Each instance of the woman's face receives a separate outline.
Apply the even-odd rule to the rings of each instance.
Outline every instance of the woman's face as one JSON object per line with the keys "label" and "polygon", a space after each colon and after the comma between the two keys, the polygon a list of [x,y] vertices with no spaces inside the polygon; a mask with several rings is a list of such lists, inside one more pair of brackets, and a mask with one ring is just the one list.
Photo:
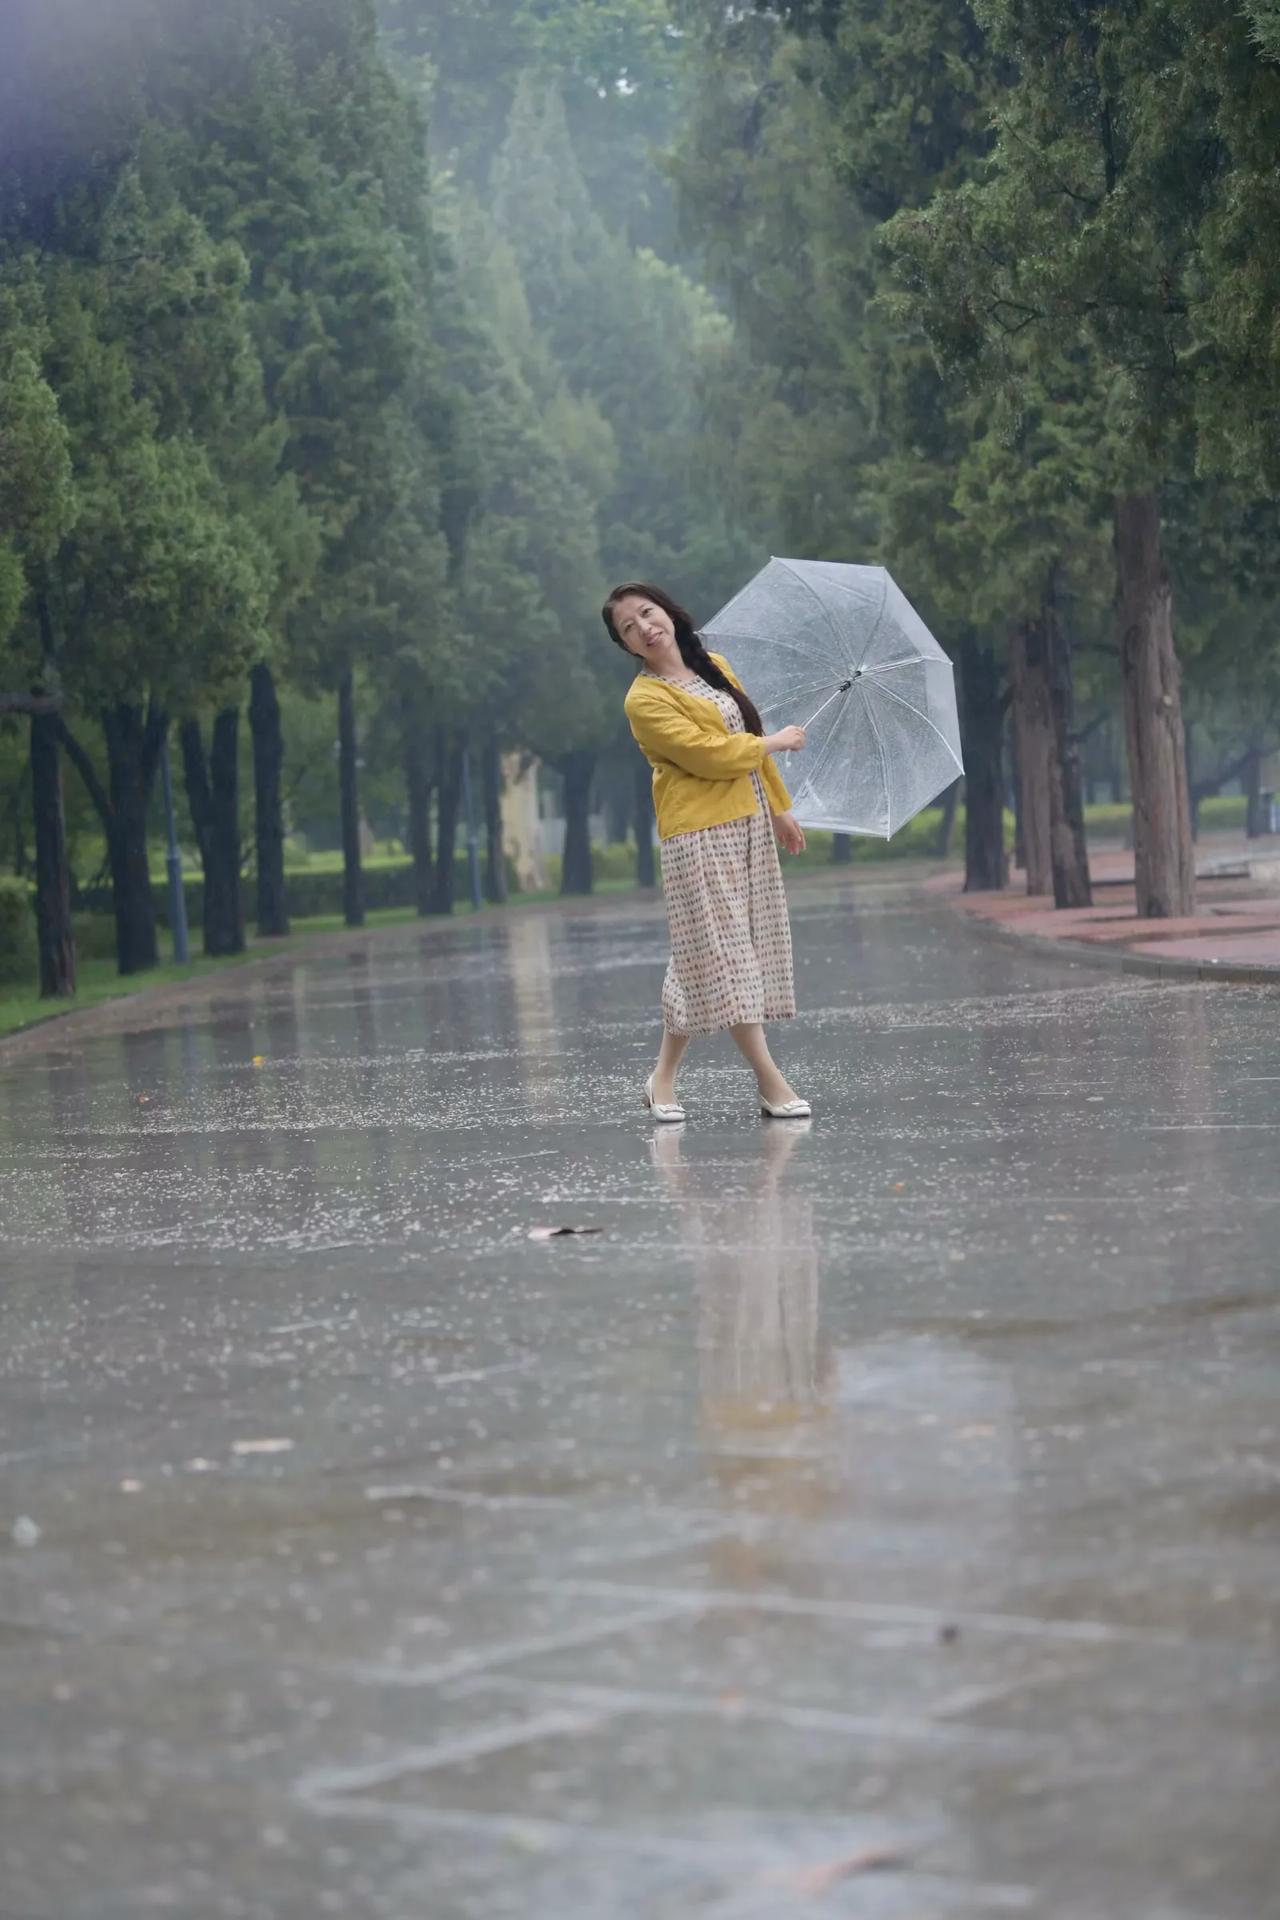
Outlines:
{"label": "woman's face", "polygon": [[613,624],[619,639],[627,650],[642,660],[665,656],[671,651],[675,638],[673,622],[664,610],[653,602],[636,595],[627,595],[616,603],[613,610]]}

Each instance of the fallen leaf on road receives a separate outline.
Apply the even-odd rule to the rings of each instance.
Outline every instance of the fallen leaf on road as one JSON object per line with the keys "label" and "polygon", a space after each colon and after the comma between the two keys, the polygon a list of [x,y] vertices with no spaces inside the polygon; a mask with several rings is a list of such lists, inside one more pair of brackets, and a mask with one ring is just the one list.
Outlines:
{"label": "fallen leaf on road", "polygon": [[809,1896],[820,1896],[844,1880],[865,1873],[893,1868],[904,1864],[905,1856],[899,1851],[885,1847],[863,1849],[853,1854],[803,1870],[789,1880],[797,1893]]}
{"label": "fallen leaf on road", "polygon": [[591,1226],[584,1227],[572,1226],[539,1226],[529,1230],[528,1238],[535,1240],[545,1240],[558,1237],[596,1235],[602,1232],[602,1228]]}

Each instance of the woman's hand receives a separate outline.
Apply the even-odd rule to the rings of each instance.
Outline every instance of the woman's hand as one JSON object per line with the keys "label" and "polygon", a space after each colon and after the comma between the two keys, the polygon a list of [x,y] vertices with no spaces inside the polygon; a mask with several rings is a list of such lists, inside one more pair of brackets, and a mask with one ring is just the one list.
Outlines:
{"label": "woman's hand", "polygon": [[804,832],[790,811],[773,815],[772,822],[774,833],[780,847],[787,852],[797,855],[805,851],[806,843]]}
{"label": "woman's hand", "polygon": [[806,733],[803,727],[792,725],[783,728],[776,733],[766,737],[763,744],[767,753],[771,754],[781,751],[798,751],[804,748],[806,741]]}

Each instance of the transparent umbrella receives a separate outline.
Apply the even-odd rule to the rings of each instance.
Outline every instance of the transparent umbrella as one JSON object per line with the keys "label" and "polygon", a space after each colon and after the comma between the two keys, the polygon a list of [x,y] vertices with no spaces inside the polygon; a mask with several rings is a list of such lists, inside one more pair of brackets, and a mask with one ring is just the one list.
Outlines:
{"label": "transparent umbrella", "polygon": [[808,728],[807,748],[790,758],[787,775],[797,819],[805,826],[888,838],[963,773],[952,664],[885,568],[774,557],[702,630],[706,645],[724,654],[760,711],[768,733],[794,723]]}

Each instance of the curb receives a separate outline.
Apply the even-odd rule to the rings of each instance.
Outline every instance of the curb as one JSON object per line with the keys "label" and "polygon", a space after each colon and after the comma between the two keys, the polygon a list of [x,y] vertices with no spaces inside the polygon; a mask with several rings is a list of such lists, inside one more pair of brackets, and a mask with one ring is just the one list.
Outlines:
{"label": "curb", "polygon": [[1099,970],[1153,977],[1236,985],[1262,985],[1280,989],[1280,966],[1142,955],[1044,935],[1023,933],[951,901],[953,910],[964,914],[968,922],[1004,943],[1032,949],[1043,956],[1059,955]]}

